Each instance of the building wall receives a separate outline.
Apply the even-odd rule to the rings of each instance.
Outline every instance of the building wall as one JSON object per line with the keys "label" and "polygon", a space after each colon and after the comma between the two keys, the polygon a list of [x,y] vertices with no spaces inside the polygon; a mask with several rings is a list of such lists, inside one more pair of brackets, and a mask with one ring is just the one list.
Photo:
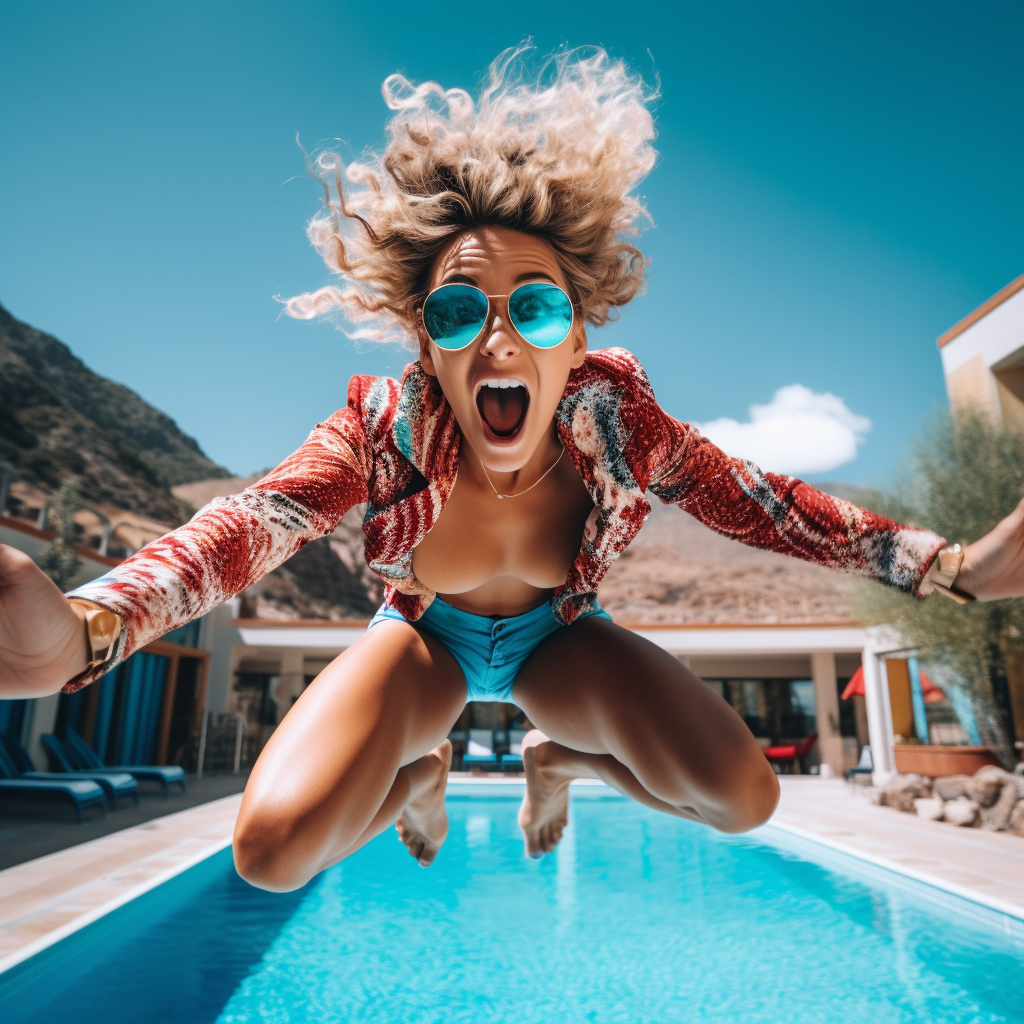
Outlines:
{"label": "building wall", "polygon": [[987,412],[995,421],[1024,428],[1024,274],[941,337],[938,342],[950,402],[954,410],[975,407]]}

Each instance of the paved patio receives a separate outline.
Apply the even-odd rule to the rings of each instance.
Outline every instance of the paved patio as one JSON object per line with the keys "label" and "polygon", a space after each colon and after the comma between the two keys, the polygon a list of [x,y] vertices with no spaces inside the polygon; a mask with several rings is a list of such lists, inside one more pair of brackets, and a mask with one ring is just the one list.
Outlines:
{"label": "paved patio", "polygon": [[[0,972],[229,845],[241,797],[237,794],[172,814],[0,871]],[[805,777],[782,778],[783,797],[773,824],[785,830],[999,910],[1024,921],[1024,840],[1011,835],[956,828],[872,805],[866,793],[846,786],[843,782]],[[522,780],[461,778],[458,784],[520,787]]]}
{"label": "paved patio", "polygon": [[772,824],[825,845],[962,896],[1024,920],[1024,839],[1010,834],[955,827],[871,804],[867,788],[850,786],[840,780],[822,780],[807,776],[782,777],[782,799]]}
{"label": "paved patio", "polygon": [[119,800],[119,808],[102,816],[94,809],[88,810],[85,822],[79,825],[71,805],[47,801],[36,805],[25,802],[6,801],[0,807],[0,870],[111,834],[130,827],[243,791],[248,773],[237,774],[207,774],[197,782],[193,774],[186,778],[187,791],[183,793],[174,785],[166,799],[153,783],[141,783],[139,806],[134,806],[127,800]]}

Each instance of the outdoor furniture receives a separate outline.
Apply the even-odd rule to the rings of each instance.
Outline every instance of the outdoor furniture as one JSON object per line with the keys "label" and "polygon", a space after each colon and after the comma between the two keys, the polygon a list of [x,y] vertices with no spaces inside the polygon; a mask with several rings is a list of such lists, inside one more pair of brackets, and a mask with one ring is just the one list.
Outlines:
{"label": "outdoor furniture", "polygon": [[522,742],[526,735],[526,730],[509,730],[508,735],[509,752],[501,754],[501,771],[523,772],[524,768],[522,754]]}
{"label": "outdoor furniture", "polygon": [[498,755],[494,752],[494,734],[492,730],[470,729],[466,752],[463,756],[463,767],[478,768],[482,770],[497,771],[499,767]]}
{"label": "outdoor furniture", "polygon": [[796,766],[803,772],[803,760],[809,752],[817,738],[817,732],[811,734],[798,745],[794,744],[773,746],[766,747],[763,752],[767,759],[777,768],[785,766],[789,768]]}
{"label": "outdoor furniture", "polygon": [[179,766],[130,765],[122,766],[105,766],[103,762],[87,743],[73,730],[67,728],[63,745],[68,760],[75,770],[90,772],[125,772],[140,781],[156,781],[161,785],[164,795],[169,797],[169,785],[174,784],[180,785],[182,793],[186,791],[185,771]]}
{"label": "outdoor furniture", "polygon": [[852,782],[856,777],[865,775],[870,777],[873,772],[873,759],[870,746],[866,743],[861,752],[860,760],[857,766],[847,769],[845,773],[845,779]]}
{"label": "outdoor furniture", "polygon": [[[111,809],[116,810],[118,798],[132,798],[136,807],[139,803],[138,784],[133,777],[124,772],[95,773],[76,772],[63,769],[59,772],[39,772],[23,744],[4,736],[3,741],[9,756],[20,773],[20,778],[59,781],[63,781],[68,778],[96,782],[104,791],[111,804]],[[46,738],[42,740],[46,747]]]}
{"label": "outdoor furniture", "polygon": [[449,733],[448,738],[452,744],[452,770],[461,770],[462,766],[462,759],[466,749],[468,735],[465,730],[454,730]]}
{"label": "outdoor furniture", "polygon": [[63,797],[71,801],[75,809],[79,824],[84,823],[83,810],[90,806],[98,806],[104,817],[106,813],[104,791],[96,782],[92,781],[70,779],[66,781],[57,781],[21,778],[14,763],[4,751],[0,749],[0,798],[38,799],[42,797],[52,796]]}

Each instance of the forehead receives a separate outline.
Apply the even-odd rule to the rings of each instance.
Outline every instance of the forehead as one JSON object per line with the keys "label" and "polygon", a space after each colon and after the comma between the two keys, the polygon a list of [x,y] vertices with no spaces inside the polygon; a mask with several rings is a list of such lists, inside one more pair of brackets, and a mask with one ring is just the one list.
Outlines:
{"label": "forehead", "polygon": [[564,286],[565,282],[563,273],[554,250],[547,242],[536,236],[497,226],[485,226],[468,230],[456,237],[438,257],[433,268],[431,284],[435,286],[446,278],[457,274],[469,277],[481,284],[487,281],[505,280],[511,282],[524,274],[537,273],[551,277],[555,282]]}

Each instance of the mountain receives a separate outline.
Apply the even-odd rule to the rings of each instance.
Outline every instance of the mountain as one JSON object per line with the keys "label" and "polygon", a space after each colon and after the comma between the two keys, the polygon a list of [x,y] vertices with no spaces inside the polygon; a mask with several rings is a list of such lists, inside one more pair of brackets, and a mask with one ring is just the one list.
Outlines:
{"label": "mountain", "polygon": [[[855,618],[853,597],[857,583],[851,576],[778,553],[751,548],[715,533],[677,508],[665,506],[651,494],[652,513],[637,537],[610,568],[599,590],[600,602],[616,621],[637,625],[734,624],[794,624],[845,621]],[[819,486],[830,493],[853,490],[828,484]]]}
{"label": "mountain", "polygon": [[13,466],[20,478],[51,491],[68,475],[77,475],[85,500],[110,505],[174,525],[188,517],[188,505],[171,493],[172,486],[196,480],[229,477],[228,471],[208,458],[194,439],[184,434],[170,417],[149,405],[129,388],[94,373],[59,340],[20,321],[0,305],[0,458]]}

